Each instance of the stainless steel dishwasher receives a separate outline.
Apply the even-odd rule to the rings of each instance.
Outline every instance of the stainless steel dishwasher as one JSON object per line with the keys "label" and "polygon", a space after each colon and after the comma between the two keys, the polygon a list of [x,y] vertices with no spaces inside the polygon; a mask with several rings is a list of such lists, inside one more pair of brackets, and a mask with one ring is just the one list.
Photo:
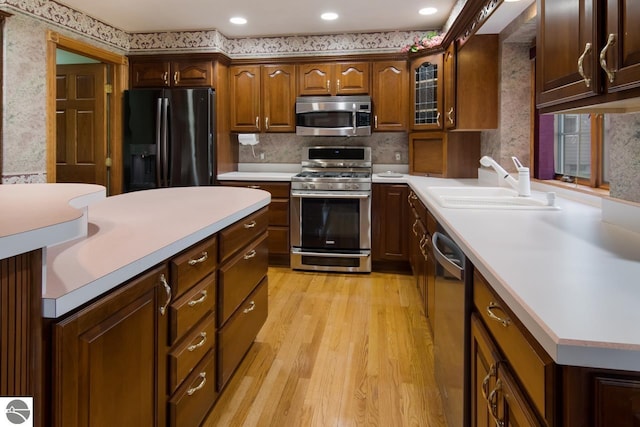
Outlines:
{"label": "stainless steel dishwasher", "polygon": [[469,345],[469,324],[471,301],[473,267],[459,247],[441,230],[432,234],[432,252],[436,261],[434,317],[433,327],[435,374],[442,399],[445,414],[449,427],[467,427],[469,423],[469,365],[468,361]]}

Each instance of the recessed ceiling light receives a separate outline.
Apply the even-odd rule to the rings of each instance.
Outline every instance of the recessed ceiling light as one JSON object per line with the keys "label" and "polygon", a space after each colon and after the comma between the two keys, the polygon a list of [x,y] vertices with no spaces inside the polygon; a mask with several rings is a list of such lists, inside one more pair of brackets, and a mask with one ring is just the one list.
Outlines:
{"label": "recessed ceiling light", "polygon": [[338,14],[333,12],[326,12],[321,15],[321,19],[326,20],[334,20],[338,18]]}
{"label": "recessed ceiling light", "polygon": [[229,21],[234,24],[238,25],[242,25],[247,23],[247,21],[245,18],[239,17],[231,17]]}
{"label": "recessed ceiling light", "polygon": [[419,10],[419,14],[424,15],[431,15],[436,13],[437,11],[437,9],[432,7],[426,7],[428,8],[423,8]]}

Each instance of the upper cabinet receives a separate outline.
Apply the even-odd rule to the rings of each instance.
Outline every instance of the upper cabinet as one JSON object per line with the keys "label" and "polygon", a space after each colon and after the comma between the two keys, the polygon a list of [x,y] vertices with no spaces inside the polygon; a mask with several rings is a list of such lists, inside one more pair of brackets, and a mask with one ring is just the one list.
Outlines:
{"label": "upper cabinet", "polygon": [[640,97],[640,33],[632,27],[640,18],[640,4],[635,0],[539,0],[537,4],[538,30],[536,59],[537,91],[537,106],[545,112],[551,112],[569,108],[578,108],[598,104],[603,108],[612,107],[630,107],[629,99]]}
{"label": "upper cabinet", "polygon": [[230,97],[230,130],[238,132],[295,132],[295,66],[290,64],[280,64],[278,65],[266,65],[230,66],[229,71]]}
{"label": "upper cabinet", "polygon": [[408,92],[408,72],[407,61],[381,61],[372,63],[372,96],[374,116],[374,131],[407,131],[408,103],[408,99],[406,95]]}
{"label": "upper cabinet", "polygon": [[298,65],[298,94],[302,96],[305,95],[356,95],[369,93],[370,67],[369,62],[354,62],[352,63],[328,63],[302,64]]}
{"label": "upper cabinet", "polygon": [[213,62],[210,60],[192,60],[188,59],[171,61],[167,60],[150,58],[130,59],[131,77],[131,88],[166,87],[213,87]]}
{"label": "upper cabinet", "polygon": [[444,54],[443,63],[444,73],[444,116],[443,120],[445,129],[474,130],[494,129],[498,127],[498,120],[499,40],[498,35],[474,35],[460,49],[456,49],[456,42],[452,43]]}
{"label": "upper cabinet", "polygon": [[410,79],[412,87],[410,87],[412,116],[410,124],[412,130],[441,130],[443,127],[442,117],[443,105],[443,54],[435,54],[429,56],[416,58],[412,61],[410,71]]}

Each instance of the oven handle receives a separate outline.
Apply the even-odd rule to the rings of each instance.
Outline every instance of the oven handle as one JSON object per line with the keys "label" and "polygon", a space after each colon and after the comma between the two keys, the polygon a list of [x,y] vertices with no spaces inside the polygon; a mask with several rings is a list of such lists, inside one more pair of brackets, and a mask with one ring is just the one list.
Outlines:
{"label": "oven handle", "polygon": [[291,197],[308,198],[325,198],[348,199],[364,199],[372,197],[370,193],[356,193],[348,192],[350,193],[334,192],[297,192],[291,191]]}
{"label": "oven handle", "polygon": [[292,252],[297,255],[308,256],[320,256],[329,258],[334,257],[338,258],[348,256],[346,257],[351,257],[366,258],[370,256],[370,252],[354,253],[353,254],[326,252],[316,252],[296,251]]}

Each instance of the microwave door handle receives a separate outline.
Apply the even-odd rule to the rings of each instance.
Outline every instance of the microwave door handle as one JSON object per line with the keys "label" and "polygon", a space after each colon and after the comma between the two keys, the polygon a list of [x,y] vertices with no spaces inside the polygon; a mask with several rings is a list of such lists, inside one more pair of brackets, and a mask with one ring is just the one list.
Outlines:
{"label": "microwave door handle", "polygon": [[352,132],[354,136],[357,135],[357,113],[355,106],[356,108],[355,104],[353,107],[352,118],[353,128]]}

